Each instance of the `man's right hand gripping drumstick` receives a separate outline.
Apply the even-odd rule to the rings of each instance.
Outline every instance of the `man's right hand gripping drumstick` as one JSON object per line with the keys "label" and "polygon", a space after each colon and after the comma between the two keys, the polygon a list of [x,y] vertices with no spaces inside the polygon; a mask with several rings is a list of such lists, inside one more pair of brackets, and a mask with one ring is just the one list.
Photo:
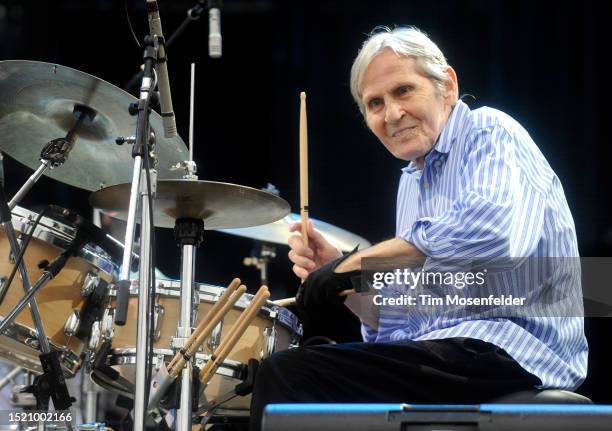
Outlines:
{"label": "man's right hand gripping drumstick", "polygon": [[[288,256],[294,264],[293,271],[303,282],[298,295],[298,305],[305,308],[341,302],[346,295],[354,292],[346,282],[355,273],[338,274],[334,273],[335,267],[343,260],[342,254],[338,249],[325,239],[323,235],[315,229],[310,219],[307,225],[308,244],[304,243],[302,235],[291,236],[288,243],[291,249]],[[296,301],[295,297],[275,301],[276,305],[284,306],[293,305]],[[302,222],[297,222],[290,226],[290,232],[302,232]],[[315,273],[309,278],[314,271]]]}
{"label": "man's right hand gripping drumstick", "polygon": [[[327,241],[321,233],[315,229],[311,220],[309,220],[306,227],[306,231],[308,236],[308,241],[307,246],[304,242],[302,235],[293,235],[289,238],[288,243],[291,249],[288,256],[293,264],[293,273],[302,280],[306,279],[311,272],[336,259],[343,255],[337,248]],[[290,232],[302,232],[302,222],[297,222],[290,225]]]}

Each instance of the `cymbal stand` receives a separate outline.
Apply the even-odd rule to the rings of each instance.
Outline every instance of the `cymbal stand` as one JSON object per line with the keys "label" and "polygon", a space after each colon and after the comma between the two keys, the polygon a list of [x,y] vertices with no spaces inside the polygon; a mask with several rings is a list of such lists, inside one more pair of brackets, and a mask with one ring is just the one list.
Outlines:
{"label": "cymbal stand", "polygon": [[96,116],[96,112],[87,106],[76,104],[73,109],[73,114],[76,120],[75,123],[64,138],[59,138],[51,140],[43,147],[40,157],[41,164],[33,174],[28,179],[20,189],[13,197],[8,204],[10,211],[16,206],[46,171],[48,169],[53,169],[64,164],[67,159],[70,152],[74,146],[77,138],[79,129],[84,122],[91,123]]}
{"label": "cymbal stand", "polygon": [[269,285],[269,281],[268,270],[270,261],[276,257],[276,247],[272,244],[261,241],[254,241],[254,247],[250,256],[243,259],[243,265],[248,266],[253,266],[260,271],[260,285]]}
{"label": "cymbal stand", "polygon": [[[196,306],[199,302],[199,293],[194,291],[193,279],[196,249],[202,244],[204,229],[204,221],[196,219],[181,218],[176,220],[174,232],[174,237],[181,249],[181,281],[179,326],[176,335],[172,340],[172,347],[177,350],[182,348],[192,332],[192,327],[195,320]],[[176,431],[191,431],[192,419],[192,412],[193,360],[189,360],[181,373],[180,384],[180,402],[176,418]],[[197,300],[193,297],[197,294]]]}
{"label": "cymbal stand", "polygon": [[120,280],[117,285],[117,308],[114,322],[119,325],[124,325],[126,320],[130,281],[130,268],[138,203],[138,196],[141,210],[141,222],[139,275],[140,281],[139,285],[136,352],[136,376],[134,402],[134,431],[144,431],[148,386],[147,379],[149,347],[149,314],[150,302],[149,293],[152,263],[151,258],[151,223],[149,209],[150,199],[154,199],[157,180],[155,170],[150,168],[150,184],[147,184],[147,171],[143,167],[143,157],[149,157],[153,150],[149,147],[150,135],[149,115],[151,110],[150,102],[155,85],[154,67],[158,54],[156,37],[146,36],[144,40],[144,71],[139,100],[137,104],[137,117],[136,138],[132,151],[134,162],[127,223]]}
{"label": "cymbal stand", "polygon": [[[177,337],[173,339],[172,347],[177,350],[183,347],[192,332],[192,326],[195,321],[195,313],[199,304],[199,292],[194,292],[194,288],[193,279],[196,249],[202,244],[204,232],[204,222],[200,219],[181,218],[175,221],[174,237],[181,249],[181,282],[180,305],[180,321],[177,330]],[[193,359],[188,361],[181,373],[180,384],[180,402],[177,414],[176,431],[190,431],[192,426]],[[185,162],[187,171],[184,179],[197,181],[196,166],[193,159],[194,107],[195,66],[192,62],[191,68],[190,103],[190,125],[189,134],[190,160]],[[194,293],[198,296],[196,301],[194,298]]]}

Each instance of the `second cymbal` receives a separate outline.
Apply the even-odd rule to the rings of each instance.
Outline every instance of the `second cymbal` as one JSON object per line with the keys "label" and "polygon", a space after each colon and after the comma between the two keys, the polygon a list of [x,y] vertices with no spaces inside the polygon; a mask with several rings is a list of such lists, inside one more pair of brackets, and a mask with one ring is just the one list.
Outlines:
{"label": "second cymbal", "polygon": [[[44,174],[66,184],[92,191],[111,185],[127,182],[131,180],[133,162],[131,145],[118,146],[115,142],[116,137],[134,135],[136,126],[136,117],[129,114],[128,109],[130,104],[136,101],[134,97],[110,83],[78,70],[55,64],[34,61],[9,60],[0,62],[0,149],[18,161],[33,169],[39,168],[41,149],[51,140],[64,137],[75,123],[74,109],[82,106],[96,114],[92,122],[80,126],[74,147],[64,165],[49,171]],[[157,168],[159,178],[179,178],[183,172],[169,170],[172,165],[188,159],[188,150],[180,137],[165,138],[160,114],[152,112],[150,118],[151,128],[156,132],[156,150],[159,161]]]}

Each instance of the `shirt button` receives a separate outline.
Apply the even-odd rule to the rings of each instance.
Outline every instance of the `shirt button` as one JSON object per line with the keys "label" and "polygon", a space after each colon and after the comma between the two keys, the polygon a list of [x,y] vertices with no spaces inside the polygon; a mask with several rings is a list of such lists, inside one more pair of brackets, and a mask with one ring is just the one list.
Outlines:
{"label": "shirt button", "polygon": [[438,169],[441,167],[442,163],[440,160],[436,160],[434,163],[434,167]]}
{"label": "shirt button", "polygon": [[430,185],[429,182],[425,181],[427,182],[424,182],[423,186],[425,189],[429,189]]}

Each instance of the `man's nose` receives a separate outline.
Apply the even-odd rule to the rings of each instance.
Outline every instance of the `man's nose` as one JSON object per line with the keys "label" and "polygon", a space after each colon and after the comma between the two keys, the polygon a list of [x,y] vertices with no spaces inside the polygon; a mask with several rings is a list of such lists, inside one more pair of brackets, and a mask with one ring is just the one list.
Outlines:
{"label": "man's nose", "polygon": [[389,101],[385,104],[386,110],[385,115],[385,119],[386,123],[395,123],[401,119],[405,113],[401,105],[394,101]]}

